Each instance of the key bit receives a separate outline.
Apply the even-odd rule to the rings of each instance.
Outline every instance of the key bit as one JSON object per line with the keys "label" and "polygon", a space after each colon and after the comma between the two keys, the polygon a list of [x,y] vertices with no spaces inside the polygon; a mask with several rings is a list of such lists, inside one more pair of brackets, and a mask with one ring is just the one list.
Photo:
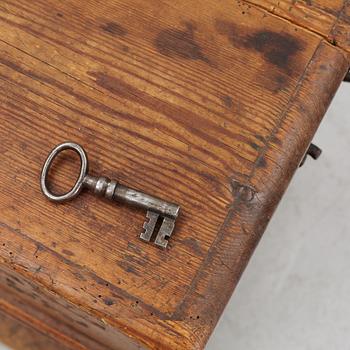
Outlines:
{"label": "key bit", "polygon": [[140,238],[145,241],[150,242],[152,238],[152,236],[156,233],[155,230],[157,226],[158,221],[161,220],[161,225],[154,241],[156,245],[162,248],[167,248],[169,238],[170,238],[175,227],[175,219],[168,217],[163,217],[159,214],[151,211],[147,211],[147,217],[149,221],[144,223],[144,227],[145,231],[141,233]]}
{"label": "key bit", "polygon": [[175,220],[168,217],[164,217],[163,222],[161,226],[158,234],[155,240],[155,244],[163,248],[166,248],[168,244],[168,240],[169,240],[175,227]]}
{"label": "key bit", "polygon": [[151,239],[155,229],[157,223],[159,218],[159,214],[156,213],[151,211],[147,211],[146,217],[150,220],[149,221],[144,223],[143,227],[145,230],[145,231],[141,233],[140,238],[145,241],[149,242]]}

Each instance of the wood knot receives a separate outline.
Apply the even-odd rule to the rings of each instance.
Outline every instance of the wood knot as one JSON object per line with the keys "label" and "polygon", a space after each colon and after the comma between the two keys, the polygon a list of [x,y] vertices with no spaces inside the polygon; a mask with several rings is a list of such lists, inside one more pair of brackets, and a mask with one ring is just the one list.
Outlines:
{"label": "wood knot", "polygon": [[256,190],[252,187],[248,185],[242,184],[238,181],[234,179],[231,179],[231,184],[230,182],[231,187],[231,191],[234,198],[239,198],[241,201],[246,202],[250,202],[254,200],[256,194]]}

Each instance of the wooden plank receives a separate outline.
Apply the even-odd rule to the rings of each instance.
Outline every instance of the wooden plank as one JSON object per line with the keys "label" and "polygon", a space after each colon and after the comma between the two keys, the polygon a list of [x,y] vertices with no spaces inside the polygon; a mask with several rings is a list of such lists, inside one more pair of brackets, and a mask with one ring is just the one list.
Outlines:
{"label": "wooden plank", "polygon": [[297,24],[310,31],[317,33],[323,37],[333,45],[343,48],[348,54],[350,51],[350,39],[348,33],[350,18],[350,2],[346,0],[270,0],[244,0],[241,4],[243,11],[249,11],[251,6],[259,6],[272,14],[277,15],[293,23]]}
{"label": "wooden plank", "polygon": [[7,315],[0,313],[0,341],[14,350],[70,350],[61,344],[42,334],[36,331],[31,328],[25,326],[18,321],[13,319]]}
{"label": "wooden plank", "polygon": [[73,304],[59,297],[31,280],[27,280],[15,271],[0,265],[0,312],[10,316],[19,321],[27,327],[33,328],[45,336],[49,336],[57,343],[62,344],[62,346],[71,349],[85,350],[90,349],[98,350],[113,349],[123,349],[134,350],[141,349],[138,345],[125,335],[107,324],[103,319],[89,316],[85,311],[80,309],[78,305]]}
{"label": "wooden plank", "polygon": [[[175,4],[170,1],[53,1],[3,0],[0,5],[0,213],[0,258],[2,270],[41,291],[35,303],[43,308],[48,294],[64,311],[66,302],[87,317],[89,327],[97,322],[106,325],[98,338],[111,343],[110,348],[145,347],[152,349],[199,349],[203,348],[276,206],[285,190],[349,65],[347,50],[330,44],[324,36],[278,16],[256,5],[242,11],[242,2],[187,1]],[[182,212],[168,250],[162,251],[137,239],[146,216],[144,212],[112,204],[85,193],[67,205],[50,204],[41,194],[38,181],[40,170],[49,150],[56,144],[68,139],[81,143],[89,153],[92,172],[119,179],[125,184],[181,204]],[[73,158],[67,157],[53,179],[63,184],[58,189],[68,188],[75,179]],[[124,333],[124,346],[110,341]],[[87,331],[79,330],[82,345]]]}

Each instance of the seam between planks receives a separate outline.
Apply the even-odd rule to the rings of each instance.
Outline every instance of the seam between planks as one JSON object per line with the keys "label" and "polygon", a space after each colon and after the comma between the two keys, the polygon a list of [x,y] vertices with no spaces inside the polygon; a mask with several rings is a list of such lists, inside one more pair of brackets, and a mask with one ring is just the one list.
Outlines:
{"label": "seam between planks", "polygon": [[334,21],[328,34],[327,35],[316,30],[310,28],[302,24],[296,22],[282,15],[277,14],[269,9],[262,6],[254,3],[249,0],[241,0],[245,3],[263,11],[269,14],[274,17],[289,23],[299,28],[304,30],[309,33],[317,36],[323,39],[328,43],[333,46],[340,49],[346,53],[346,54],[350,54],[350,49],[348,49],[339,44],[334,42],[329,36],[334,32],[334,30],[339,22],[340,18],[343,14],[350,2],[349,0],[347,0],[344,2],[342,7]]}

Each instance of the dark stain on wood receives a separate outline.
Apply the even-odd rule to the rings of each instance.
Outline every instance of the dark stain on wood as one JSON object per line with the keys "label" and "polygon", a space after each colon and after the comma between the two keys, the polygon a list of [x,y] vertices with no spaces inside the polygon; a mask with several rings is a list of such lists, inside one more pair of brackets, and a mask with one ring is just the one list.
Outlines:
{"label": "dark stain on wood", "polygon": [[160,32],[157,37],[155,41],[155,45],[158,51],[163,55],[170,57],[186,59],[191,60],[199,60],[204,62],[210,64],[209,59],[203,54],[202,49],[199,45],[194,38],[194,28],[192,24],[188,23],[186,25],[186,29],[182,31],[174,29],[166,29]]}
{"label": "dark stain on wood", "polygon": [[249,142],[249,145],[255,150],[260,150],[261,147],[257,144],[254,142]]}
{"label": "dark stain on wood", "polygon": [[101,29],[110,34],[117,36],[123,36],[127,35],[127,30],[119,24],[115,22],[109,22],[102,25],[101,24]]}
{"label": "dark stain on wood", "polygon": [[6,278],[6,280],[8,287],[10,287],[11,288],[19,293],[23,293],[23,290],[19,287],[17,285],[14,281],[9,278]]}
{"label": "dark stain on wood", "polygon": [[63,248],[62,253],[68,256],[75,256],[75,254],[69,250],[65,249],[64,250]]}
{"label": "dark stain on wood", "polygon": [[120,96],[121,98],[132,99],[140,99],[141,91],[120,79],[116,77],[114,77],[107,75],[102,72],[88,72],[89,75],[95,79],[96,84],[116,95]]}
{"label": "dark stain on wood", "polygon": [[231,109],[233,106],[233,102],[232,97],[231,97],[227,95],[223,95],[221,99],[226,108]]}
{"label": "dark stain on wood", "polygon": [[114,305],[114,301],[112,299],[108,298],[104,298],[103,301],[105,305],[110,306]]}
{"label": "dark stain on wood", "polygon": [[125,254],[123,257],[124,261],[132,265],[133,266],[141,266],[145,267],[150,262],[144,256],[140,256],[129,254]]}
{"label": "dark stain on wood", "polygon": [[132,252],[136,254],[142,255],[142,249],[140,247],[133,243],[129,242],[128,243],[127,250]]}
{"label": "dark stain on wood", "polygon": [[221,20],[216,20],[216,30],[221,34],[226,36],[231,44],[235,46],[241,41],[241,35],[239,30],[236,24],[227,21]]}
{"label": "dark stain on wood", "polygon": [[118,264],[117,265],[122,268],[125,272],[133,274],[137,276],[141,276],[140,274],[132,265],[125,261],[120,261],[116,263]]}
{"label": "dark stain on wood", "polygon": [[75,272],[74,275],[78,280],[83,281],[87,281],[87,280],[81,273],[77,272]]}
{"label": "dark stain on wood", "polygon": [[262,135],[256,134],[254,136],[255,138],[263,143],[267,142],[266,141],[266,138]]}
{"label": "dark stain on wood", "polygon": [[265,31],[260,31],[249,36],[248,36],[245,47],[253,49],[261,53],[265,59],[265,60],[278,67],[285,70],[289,68],[290,59],[294,57],[302,48],[301,43],[294,37],[289,34],[285,33],[279,33],[267,30],[263,30]]}
{"label": "dark stain on wood", "polygon": [[288,83],[288,78],[287,80],[286,76],[281,75],[277,75],[274,79],[275,83],[275,91],[276,93],[281,91],[285,89]]}
{"label": "dark stain on wood", "polygon": [[11,276],[11,279],[22,285],[24,285],[24,282],[18,278],[14,276]]}
{"label": "dark stain on wood", "polygon": [[268,165],[267,164],[265,157],[263,155],[259,157],[256,162],[256,166],[259,168],[264,168]]}
{"label": "dark stain on wood", "polygon": [[41,245],[43,244],[37,242],[36,245],[36,249],[34,255],[35,255],[39,252],[44,251],[45,249],[44,245]]}
{"label": "dark stain on wood", "polygon": [[276,137],[277,136],[272,136],[270,140],[270,142],[275,144],[279,146],[283,145],[282,144],[281,140]]}
{"label": "dark stain on wood", "polygon": [[128,53],[130,50],[128,46],[127,45],[123,45],[122,47],[122,51],[126,53]]}
{"label": "dark stain on wood", "polygon": [[95,280],[98,285],[105,286],[107,282],[105,280],[101,279],[97,279]]}
{"label": "dark stain on wood", "polygon": [[203,178],[207,181],[207,184],[213,188],[217,193],[221,193],[219,192],[223,189],[220,187],[220,183],[218,182],[216,177],[212,174],[203,171],[201,174]]}
{"label": "dark stain on wood", "polygon": [[201,256],[203,255],[203,252],[198,241],[192,237],[188,238],[187,238],[181,241],[181,243],[192,250],[196,255]]}
{"label": "dark stain on wood", "polygon": [[297,53],[303,49],[303,45],[301,41],[297,39],[293,36],[287,33],[280,33],[269,30],[261,30],[249,35],[242,35],[244,31],[235,24],[227,21],[217,20],[216,23],[216,28],[219,33],[225,35],[233,46],[244,46],[244,47],[261,53],[265,60],[266,61],[280,69],[289,70],[290,61]]}

